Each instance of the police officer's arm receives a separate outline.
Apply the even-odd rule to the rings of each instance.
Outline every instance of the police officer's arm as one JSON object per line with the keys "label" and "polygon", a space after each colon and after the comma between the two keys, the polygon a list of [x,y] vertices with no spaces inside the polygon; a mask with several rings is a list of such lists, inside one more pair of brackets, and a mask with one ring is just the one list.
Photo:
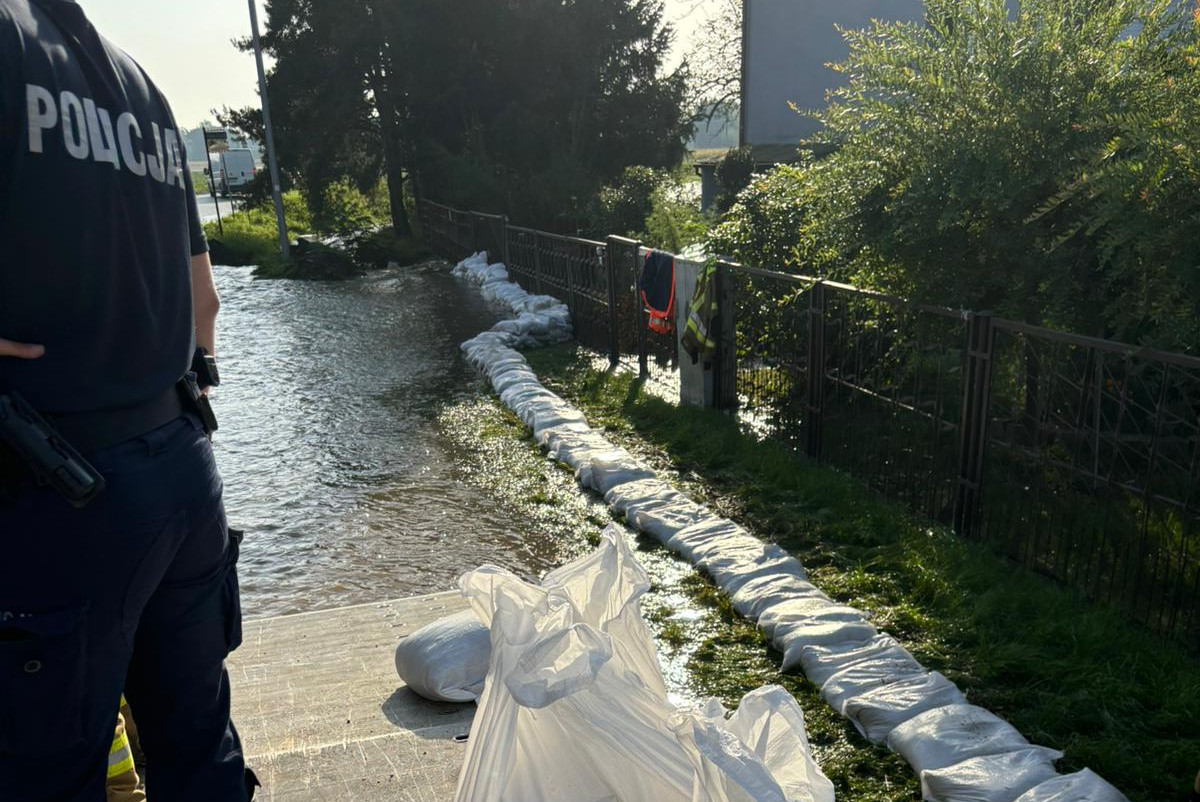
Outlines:
{"label": "police officer's arm", "polygon": [[183,173],[187,195],[187,217],[191,250],[191,279],[196,345],[215,355],[216,333],[216,319],[219,309],[219,297],[215,286],[207,242],[199,216],[198,207],[191,180],[190,170]]}
{"label": "police officer's arm", "polygon": [[216,318],[219,310],[220,302],[213,278],[212,267],[208,253],[204,252],[192,257],[192,287],[194,310],[196,342],[197,346],[204,348],[211,354],[215,354],[216,330]]}
{"label": "police officer's arm", "polygon": [[0,338],[0,357],[10,357],[28,359],[35,359],[41,357],[45,352],[44,346],[36,344],[29,344],[16,342]]}

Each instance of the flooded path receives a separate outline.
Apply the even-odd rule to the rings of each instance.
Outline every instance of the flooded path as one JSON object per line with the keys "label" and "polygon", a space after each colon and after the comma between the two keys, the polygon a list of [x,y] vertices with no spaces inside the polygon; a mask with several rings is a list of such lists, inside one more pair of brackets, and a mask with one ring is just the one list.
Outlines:
{"label": "flooded path", "polygon": [[481,396],[485,387],[460,354],[458,344],[495,323],[496,315],[474,290],[449,276],[446,264],[383,271],[351,282],[253,281],[250,268],[217,267],[216,275],[223,302],[219,325],[219,349],[223,384],[212,398],[222,426],[214,441],[231,525],[247,530],[240,571],[245,615],[252,617],[283,614],[452,589],[462,571],[492,561],[524,575],[539,574],[561,562],[561,548],[533,519],[513,519],[470,475],[480,470],[447,428],[457,425],[446,413]]}

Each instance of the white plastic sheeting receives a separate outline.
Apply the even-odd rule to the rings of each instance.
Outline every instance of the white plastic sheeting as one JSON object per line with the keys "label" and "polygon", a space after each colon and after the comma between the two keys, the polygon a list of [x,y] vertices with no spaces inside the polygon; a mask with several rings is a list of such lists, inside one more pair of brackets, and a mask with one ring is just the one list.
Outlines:
{"label": "white plastic sheeting", "polygon": [[541,585],[528,584],[502,569],[488,565],[464,575],[460,584],[475,614],[491,630],[492,658],[456,793],[457,802],[607,802],[618,799],[628,802],[834,802],[833,787],[812,759],[800,708],[792,696],[774,685],[749,693],[730,719],[714,699],[697,710],[678,708],[669,703],[650,634],[641,616],[639,600],[651,584],[619,530],[610,526],[596,551],[546,576]]}
{"label": "white plastic sheeting", "polygon": [[[515,317],[463,344],[468,360],[488,376],[502,401],[529,426],[550,457],[572,467],[581,485],[601,494],[614,512],[624,516],[630,525],[656,539],[704,570],[731,598],[736,611],[756,622],[783,655],[783,669],[800,668],[872,743],[889,743],[926,778],[926,798],[938,802],[1009,802],[1028,789],[1046,788],[1046,795],[1022,797],[1021,802],[1110,802],[1124,797],[1104,795],[1107,784],[1088,772],[1059,778],[1051,765],[1058,752],[1030,745],[1005,722],[969,704],[960,690],[940,673],[928,673],[894,638],[878,631],[861,611],[835,602],[810,583],[801,563],[776,546],[766,545],[737,524],[714,515],[681,494],[623,448],[616,447],[559,397],[544,388],[516,349],[569,339],[571,322],[566,306],[547,296],[533,296],[508,281],[504,265],[487,265],[486,254],[477,254],[455,267],[455,273],[479,284],[485,297],[507,306]],[[705,741],[698,730],[691,734],[697,744]]]}

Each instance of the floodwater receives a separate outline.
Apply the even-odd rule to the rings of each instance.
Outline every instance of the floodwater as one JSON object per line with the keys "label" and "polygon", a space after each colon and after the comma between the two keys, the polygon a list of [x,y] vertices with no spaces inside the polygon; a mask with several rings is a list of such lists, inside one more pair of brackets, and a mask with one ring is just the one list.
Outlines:
{"label": "floodwater", "polygon": [[461,572],[490,561],[525,575],[540,574],[557,560],[553,545],[537,543],[538,529],[505,513],[479,485],[466,480],[470,467],[439,417],[443,410],[483,393],[483,385],[459,352],[458,344],[490,326],[498,319],[476,290],[450,276],[446,264],[383,271],[351,282],[254,281],[249,268],[218,267],[215,274],[222,299],[218,338],[222,385],[212,396],[220,427],[213,444],[225,484],[225,502],[231,525],[247,532],[239,569],[245,615],[254,617],[298,612],[453,589]]}

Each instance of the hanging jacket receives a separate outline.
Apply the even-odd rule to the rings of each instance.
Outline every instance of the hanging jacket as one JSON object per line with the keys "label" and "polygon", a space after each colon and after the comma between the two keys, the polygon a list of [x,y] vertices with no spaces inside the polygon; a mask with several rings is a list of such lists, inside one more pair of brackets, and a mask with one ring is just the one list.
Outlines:
{"label": "hanging jacket", "polygon": [[716,260],[710,260],[703,268],[698,277],[693,297],[688,306],[687,321],[686,327],[681,339],[681,345],[691,358],[693,365],[701,360],[710,361],[715,354],[717,345],[715,326],[718,304],[716,290]]}
{"label": "hanging jacket", "polygon": [[644,306],[649,315],[648,328],[658,334],[669,334],[674,331],[675,297],[674,264],[674,254],[653,250],[647,253],[639,285],[641,296]]}

